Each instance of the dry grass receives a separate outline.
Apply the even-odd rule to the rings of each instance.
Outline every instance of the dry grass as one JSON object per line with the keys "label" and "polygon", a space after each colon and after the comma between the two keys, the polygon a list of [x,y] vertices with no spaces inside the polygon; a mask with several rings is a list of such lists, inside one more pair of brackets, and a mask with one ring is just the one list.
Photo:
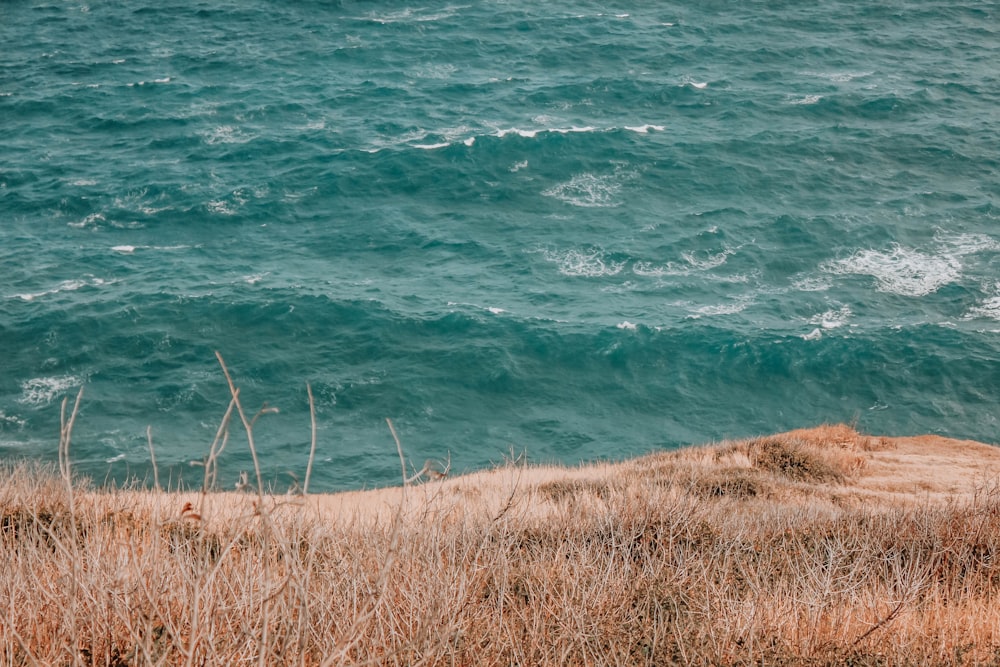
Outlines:
{"label": "dry grass", "polygon": [[[219,665],[241,664],[354,665],[740,665],[761,664],[856,665],[1000,664],[1000,456],[987,446],[936,439],[873,439],[837,426],[655,455],[619,464],[572,469],[508,467],[464,477],[363,493],[276,497],[253,493],[172,494],[152,491],[91,489],[62,471],[21,463],[0,469],[0,664]],[[926,470],[923,461],[941,454],[964,474],[950,476],[940,462]]]}

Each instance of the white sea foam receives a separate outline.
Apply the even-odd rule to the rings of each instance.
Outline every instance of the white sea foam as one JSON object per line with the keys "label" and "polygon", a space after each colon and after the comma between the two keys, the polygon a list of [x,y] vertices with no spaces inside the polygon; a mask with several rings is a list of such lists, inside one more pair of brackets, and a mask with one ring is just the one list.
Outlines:
{"label": "white sea foam", "polygon": [[509,168],[510,173],[515,173],[520,170],[528,167],[528,160],[523,160],[525,161],[517,162]]}
{"label": "white sea foam", "polygon": [[468,147],[470,147],[475,144],[476,139],[474,136],[468,138],[463,141],[463,144]]}
{"label": "white sea foam", "polygon": [[939,229],[934,236],[934,240],[942,249],[946,249],[952,254],[959,257],[985,252],[1000,252],[1000,242],[986,234],[968,233],[952,234]]}
{"label": "white sea foam", "polygon": [[487,307],[486,310],[491,313],[495,315],[498,315],[506,312],[503,308],[493,307]]}
{"label": "white sea foam", "polygon": [[1000,321],[1000,296],[993,296],[986,299],[978,305],[973,307],[963,316],[962,320],[983,319],[990,319]]}
{"label": "white sea foam", "polygon": [[110,458],[106,459],[106,463],[114,463],[125,459],[127,454],[121,453],[117,455]]}
{"label": "white sea foam", "polygon": [[818,103],[824,96],[816,94],[812,94],[799,98],[790,99],[787,103],[794,105],[812,105]]}
{"label": "white sea foam", "polygon": [[597,208],[616,207],[621,203],[616,199],[622,187],[619,176],[615,175],[599,175],[588,173],[583,173],[575,176],[567,182],[559,184],[542,192],[546,196],[552,197],[571,205],[587,208]]}
{"label": "white sea foam", "polygon": [[42,377],[30,379],[21,383],[22,395],[19,399],[19,403],[38,406],[48,405],[56,396],[81,386],[84,382],[80,377],[72,375],[66,375],[57,377]]}
{"label": "white sea foam", "polygon": [[157,79],[155,79],[148,81],[139,81],[135,83],[128,83],[126,87],[144,86],[154,84],[162,84],[171,82],[171,77],[168,76]]}
{"label": "white sea foam", "polygon": [[664,131],[665,127],[661,125],[649,124],[645,124],[640,126],[625,126],[625,129],[638,133],[645,134],[652,130],[660,132]]}
{"label": "white sea foam", "polygon": [[129,211],[141,213],[145,215],[154,215],[163,211],[169,210],[170,206],[157,207],[150,205],[148,194],[148,187],[143,189],[131,190],[123,195],[116,196],[113,203],[113,208]]}
{"label": "white sea foam", "polygon": [[201,134],[205,142],[210,145],[221,144],[242,144],[252,141],[256,135],[248,134],[236,126],[228,125],[222,125]]}
{"label": "white sea foam", "polygon": [[112,251],[124,254],[130,254],[135,253],[136,247],[131,245],[118,245],[111,248]]}
{"label": "white sea foam", "polygon": [[431,22],[453,17],[460,10],[469,6],[455,6],[451,7],[446,7],[436,12],[426,13],[427,9],[411,9],[409,8],[399,11],[381,15],[371,14],[361,19],[385,25],[396,23],[427,22]]}
{"label": "white sea foam", "polygon": [[417,78],[443,80],[451,77],[458,69],[455,65],[448,63],[443,64],[433,64],[416,67],[411,70],[411,74]]}
{"label": "white sea foam", "polygon": [[680,276],[689,275],[691,271],[690,267],[681,267],[673,262],[669,262],[663,265],[655,266],[652,262],[644,261],[637,261],[632,265],[632,270],[637,276],[658,278],[666,276]]}
{"label": "white sea foam", "polygon": [[251,274],[242,276],[241,279],[244,282],[250,285],[255,285],[263,280],[271,272],[262,272],[264,273]]}
{"label": "white sea foam", "polygon": [[0,428],[15,428],[19,430],[22,429],[26,426],[26,421],[16,415],[7,415],[4,411],[0,410]]}
{"label": "white sea foam", "polygon": [[822,336],[822,330],[819,328],[815,328],[810,332],[801,336],[805,340],[819,340]]}
{"label": "white sea foam", "polygon": [[236,215],[237,212],[235,208],[231,207],[228,202],[223,199],[215,199],[205,204],[212,213],[217,213],[220,215]]}
{"label": "white sea foam", "polygon": [[502,138],[508,135],[513,134],[526,138],[534,138],[538,134],[540,130],[524,130],[516,128],[509,128],[505,129],[498,129],[493,135]]}
{"label": "white sea foam", "polygon": [[845,325],[853,313],[848,305],[844,305],[835,310],[831,309],[819,314],[815,315],[808,320],[808,324],[819,325],[822,329],[827,330],[839,328]]}
{"label": "white sea foam", "polygon": [[685,252],[680,256],[694,268],[700,270],[709,270],[718,267],[725,263],[730,255],[734,254],[735,250],[727,248],[717,253],[706,252],[703,257],[692,252]]}
{"label": "white sea foam", "polygon": [[828,278],[824,276],[807,275],[799,278],[793,282],[793,287],[799,291],[812,292],[817,292],[828,291],[832,286],[832,281]]}
{"label": "white sea foam", "polygon": [[803,75],[816,77],[828,80],[837,83],[844,83],[849,82],[857,78],[863,78],[872,75],[874,71],[861,71],[815,72],[809,71],[803,73]]}
{"label": "white sea foam", "polygon": [[597,249],[570,249],[561,251],[543,251],[543,256],[546,260],[557,264],[560,273],[567,276],[580,277],[600,277],[616,275],[622,271],[626,262],[609,259],[604,251]]}
{"label": "white sea foam", "polygon": [[434,150],[450,146],[450,143],[446,142],[440,142],[442,143],[426,144],[413,144],[412,146],[415,148],[425,150]]}
{"label": "white sea foam", "polygon": [[696,89],[703,89],[707,87],[708,83],[704,82],[686,81],[685,84],[690,86]]}
{"label": "white sea foam", "polygon": [[98,181],[93,179],[79,179],[71,182],[70,181],[70,185],[79,187],[84,186],[92,186],[97,185]]}
{"label": "white sea foam", "polygon": [[958,279],[961,274],[961,265],[957,257],[926,254],[894,243],[888,251],[859,250],[847,258],[824,263],[821,268],[829,273],[842,275],[846,274],[869,275],[876,279],[876,288],[880,291],[907,296],[925,296]]}
{"label": "white sea foam", "polygon": [[525,138],[534,138],[543,133],[563,134],[600,132],[608,130],[602,130],[594,126],[573,126],[569,127],[554,127],[530,129],[512,128],[499,128],[492,135],[497,137],[502,138],[512,134]]}
{"label": "white sea foam", "polygon": [[86,279],[79,279],[62,281],[59,285],[51,289],[42,291],[41,292],[16,294],[13,298],[18,298],[24,301],[32,301],[41,297],[62,292],[75,291],[85,287],[100,287],[108,284],[112,284],[116,281],[106,281],[100,278],[92,277]]}
{"label": "white sea foam", "polygon": [[633,330],[633,331],[637,329],[637,324],[631,322],[626,320],[616,325],[617,329],[628,330]]}
{"label": "white sea foam", "polygon": [[753,299],[747,296],[743,296],[724,303],[700,306],[692,310],[695,317],[727,315],[736,314],[744,310],[753,303]]}
{"label": "white sea foam", "polygon": [[93,213],[86,216],[82,221],[68,223],[68,226],[76,228],[86,228],[99,226],[99,223],[104,222],[106,219],[104,215],[100,213]]}

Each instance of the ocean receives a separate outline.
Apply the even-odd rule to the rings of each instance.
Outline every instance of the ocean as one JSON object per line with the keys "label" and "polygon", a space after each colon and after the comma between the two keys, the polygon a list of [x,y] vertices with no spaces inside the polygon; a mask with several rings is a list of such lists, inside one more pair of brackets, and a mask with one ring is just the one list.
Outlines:
{"label": "ocean", "polygon": [[[215,352],[224,358],[249,418],[266,405],[253,429],[266,485],[278,492],[304,480],[311,440],[308,382],[315,398],[317,440],[310,490],[341,490],[400,483],[399,455],[385,419],[392,419],[412,471],[430,459],[458,474],[517,459],[575,464],[831,422],[847,422],[876,435],[931,433],[996,443],[1000,393],[1000,3],[976,1],[607,3],[511,0],[458,4],[437,1],[110,0],[101,2],[11,0],[0,9],[0,459],[56,460],[62,400],[84,390],[70,449],[74,469],[100,483],[152,482],[148,427],[162,484],[196,486],[231,396]],[[234,417],[220,461],[219,487],[231,488],[252,463],[243,427]]]}

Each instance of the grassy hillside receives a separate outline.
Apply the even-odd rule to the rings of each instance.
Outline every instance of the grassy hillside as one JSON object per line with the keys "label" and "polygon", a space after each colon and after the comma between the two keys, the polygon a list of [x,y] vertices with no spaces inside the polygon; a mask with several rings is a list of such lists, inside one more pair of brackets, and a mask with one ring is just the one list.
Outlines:
{"label": "grassy hillside", "polygon": [[487,472],[374,491],[329,495],[188,494],[90,488],[67,473],[24,463],[0,471],[0,660],[1,664],[186,665],[276,664],[499,665],[1000,664],[1000,451],[986,445],[935,438],[871,438],[844,426],[826,427],[653,455],[621,463],[572,468],[508,466]]}

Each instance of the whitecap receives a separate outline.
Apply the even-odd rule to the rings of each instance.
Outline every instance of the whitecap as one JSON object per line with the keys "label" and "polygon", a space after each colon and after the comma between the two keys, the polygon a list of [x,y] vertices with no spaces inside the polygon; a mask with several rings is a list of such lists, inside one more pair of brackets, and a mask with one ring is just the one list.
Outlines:
{"label": "whitecap", "polygon": [[396,23],[421,22],[432,22],[453,17],[461,9],[465,8],[465,6],[457,6],[453,7],[446,7],[439,11],[425,14],[421,13],[427,11],[426,9],[420,9],[414,10],[409,8],[399,11],[381,15],[370,14],[362,19],[385,25]]}
{"label": "whitecap", "polygon": [[801,337],[805,340],[819,340],[822,336],[822,330],[819,328],[814,328],[811,332],[807,334],[803,334]]}
{"label": "whitecap", "polygon": [[544,251],[543,255],[546,260],[557,264],[560,273],[567,276],[578,277],[602,277],[616,275],[622,271],[627,262],[610,259],[602,250],[596,249],[579,250],[575,249],[560,251]]}
{"label": "whitecap", "polygon": [[[996,295],[986,299],[979,304],[970,308],[968,312],[962,317],[963,320],[982,319],[990,319],[1000,321],[1000,295]],[[1000,290],[1000,284],[998,284],[996,289]]]}
{"label": "whitecap", "polygon": [[[113,202],[113,208],[150,215],[154,215],[163,211],[169,210],[169,206],[156,208],[148,204],[148,187],[143,189],[131,190],[122,195],[116,196]],[[112,222],[113,226],[118,224]]]}
{"label": "whitecap", "polygon": [[100,225],[98,224],[107,220],[104,215],[100,213],[93,213],[86,216],[82,221],[68,223],[68,226],[83,229],[81,228],[96,227]]}
{"label": "whitecap", "polygon": [[40,297],[67,291],[75,291],[87,286],[98,287],[108,284],[112,284],[115,281],[106,281],[103,279],[92,277],[88,280],[84,279],[78,279],[62,281],[59,285],[51,289],[33,293],[25,293],[14,295],[14,298],[18,298],[24,301],[31,301]]}
{"label": "whitecap", "polygon": [[473,136],[468,138],[463,141],[463,144],[468,147],[469,147],[473,146],[476,140],[477,139]]}
{"label": "whitecap", "polygon": [[837,72],[803,72],[804,75],[822,78],[837,83],[845,83],[857,78],[863,78],[872,75],[873,71],[841,71]]}
{"label": "whitecap", "polygon": [[441,142],[443,143],[427,144],[413,144],[414,148],[425,150],[434,150],[447,147],[451,144],[447,142]]}
{"label": "whitecap", "polygon": [[0,410],[0,427],[13,427],[19,430],[24,428],[27,425],[25,420],[15,415],[11,416],[6,414],[4,411]]}
{"label": "whitecap", "polygon": [[812,105],[818,103],[824,96],[816,94],[811,94],[803,97],[789,100],[788,104],[797,105]]}
{"label": "whitecap", "polygon": [[230,125],[224,125],[214,128],[207,132],[203,132],[202,136],[205,142],[210,145],[221,144],[242,144],[252,141],[256,136],[246,133],[238,127]]}
{"label": "whitecap", "polygon": [[729,301],[731,302],[701,306],[693,310],[696,316],[711,316],[728,315],[740,313],[752,304],[752,299],[745,297],[741,297]]}
{"label": "whitecap", "polygon": [[617,324],[616,327],[623,330],[629,330],[633,331],[637,329],[637,324],[631,322],[626,320]]}
{"label": "whitecap", "polygon": [[708,83],[706,82],[699,82],[689,81],[685,83],[696,89],[703,89],[707,87]]}
{"label": "whitecap", "polygon": [[735,250],[727,248],[717,253],[706,252],[704,258],[702,258],[692,252],[686,252],[682,253],[682,258],[690,264],[694,268],[700,270],[709,270],[720,266],[726,262],[729,256],[733,254]]}
{"label": "whitecap", "polygon": [[606,130],[600,130],[594,126],[571,126],[569,127],[554,127],[531,129],[523,129],[514,127],[506,128],[499,128],[492,134],[500,139],[512,134],[525,138],[534,138],[543,133],[563,134],[600,132]]}
{"label": "whitecap", "polygon": [[264,279],[271,272],[260,273],[241,276],[241,280],[250,285],[255,285]]}
{"label": "whitecap", "polygon": [[499,129],[493,134],[499,138],[503,138],[510,134],[515,134],[524,138],[534,138],[539,132],[539,130],[524,130],[516,128],[508,128],[506,129]]}
{"label": "whitecap", "polygon": [[542,192],[546,196],[552,197],[571,205],[586,208],[596,208],[617,207],[620,203],[617,198],[622,186],[617,176],[599,175],[589,173],[583,173],[575,176],[567,182],[559,184]]}
{"label": "whitecap", "polygon": [[961,265],[956,257],[931,255],[893,243],[889,251],[859,250],[847,258],[824,263],[821,268],[829,273],[842,275],[847,274],[870,275],[876,280],[876,290],[906,296],[925,296],[960,278]]}
{"label": "whitecap", "polygon": [[486,310],[492,314],[497,315],[507,312],[502,308],[494,307],[488,307],[484,309]]}
{"label": "whitecap", "polygon": [[633,273],[639,276],[657,278],[667,276],[685,276],[690,274],[691,270],[687,267],[681,268],[671,261],[664,265],[656,266],[647,261],[636,261],[632,267]]}
{"label": "whitecap", "polygon": [[83,381],[80,377],[71,375],[33,378],[21,383],[22,394],[19,403],[38,406],[47,405],[58,395],[82,385]]}
{"label": "whitecap", "polygon": [[117,455],[110,458],[106,459],[106,463],[114,463],[125,459],[127,454],[121,453]]}
{"label": "whitecap", "polygon": [[225,200],[213,200],[206,204],[207,208],[213,213],[230,216],[234,215],[238,212],[228,204]]}
{"label": "whitecap", "polygon": [[119,245],[111,248],[112,251],[124,254],[132,254],[136,250],[136,246],[126,245]]}
{"label": "whitecap", "polygon": [[1000,251],[1000,242],[986,234],[968,233],[952,234],[938,229],[934,236],[934,241],[942,246],[958,257],[985,252],[995,252]]}
{"label": "whitecap", "polygon": [[652,130],[660,132],[664,131],[665,127],[661,125],[649,124],[645,124],[640,126],[625,126],[625,129],[641,134],[645,134]]}
{"label": "whitecap", "polygon": [[832,286],[832,281],[825,277],[811,275],[800,278],[793,283],[793,287],[799,291],[810,292],[820,292],[829,290]]}
{"label": "whitecap", "polygon": [[583,126],[581,127],[575,126],[567,128],[549,128],[548,131],[554,133],[562,134],[577,133],[585,133],[598,131],[596,127],[592,126]]}
{"label": "whitecap", "polygon": [[525,161],[517,162],[509,168],[510,173],[515,173],[520,170],[528,167],[528,160],[523,160]]}
{"label": "whitecap", "polygon": [[822,329],[826,330],[838,328],[844,326],[848,321],[852,314],[850,307],[845,305],[835,310],[831,309],[819,314],[815,315],[808,320],[808,324],[819,325]]}
{"label": "whitecap", "polygon": [[455,65],[448,63],[444,64],[435,64],[422,66],[411,70],[411,74],[417,78],[441,80],[450,78],[458,69]]}
{"label": "whitecap", "polygon": [[151,84],[160,84],[167,83],[171,81],[171,77],[167,76],[169,77],[165,77],[148,81],[143,80],[133,83],[128,83],[126,87],[133,87],[137,86],[142,87]]}

